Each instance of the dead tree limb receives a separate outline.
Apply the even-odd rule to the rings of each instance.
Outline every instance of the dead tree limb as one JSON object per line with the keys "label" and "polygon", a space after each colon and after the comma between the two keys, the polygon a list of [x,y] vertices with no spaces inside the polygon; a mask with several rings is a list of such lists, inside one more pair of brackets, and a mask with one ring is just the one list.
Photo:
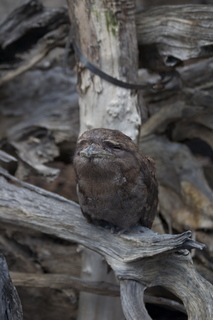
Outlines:
{"label": "dead tree limb", "polygon": [[213,41],[212,31],[213,25],[213,5],[192,5],[167,6],[157,6],[142,12],[136,15],[137,35],[139,45],[141,46],[142,54],[151,69],[153,68],[157,70],[167,67],[174,67],[181,61],[195,58],[208,57],[212,55],[213,51],[212,45]]}
{"label": "dead tree limb", "polygon": [[0,253],[0,319],[5,320],[22,320],[23,318],[22,308],[16,289],[13,285],[7,266],[6,261],[3,255],[3,254]]}
{"label": "dead tree limb", "polygon": [[[75,290],[96,294],[115,297],[120,296],[120,288],[118,284],[116,284],[100,281],[90,281],[62,274],[39,274],[33,273],[15,272],[11,271],[10,275],[15,286],[18,287],[25,287],[48,288],[57,289],[61,290],[68,289],[77,289]],[[186,313],[185,309],[183,305],[173,300],[161,297],[156,297],[148,295],[144,295],[144,299],[145,303],[155,304],[156,305],[167,306],[181,312]]]}
{"label": "dead tree limb", "polygon": [[22,74],[29,70],[39,62],[54,48],[60,45],[61,41],[63,44],[63,41],[66,36],[69,29],[69,26],[65,25],[63,25],[55,31],[48,33],[48,35],[43,37],[41,41],[40,40],[37,46],[36,53],[34,51],[33,56],[33,57],[30,56],[26,61],[17,68],[15,70],[9,71],[4,75],[0,78],[0,86]]}
{"label": "dead tree limb", "polygon": [[[0,86],[4,84],[27,71],[37,64],[54,48],[61,45],[64,46],[66,37],[69,29],[69,22],[67,9],[65,7],[53,9],[44,7],[38,0],[27,0],[24,4],[13,11],[0,25],[0,64],[3,63],[3,67],[1,67]],[[5,66],[12,70],[5,72]]]}
{"label": "dead tree limb", "polygon": [[[188,249],[196,248],[202,250],[204,246],[190,239],[191,231],[176,235],[158,235],[145,228],[121,235],[113,234],[108,230],[88,224],[83,217],[78,205],[59,196],[20,181],[2,169],[0,179],[1,198],[0,203],[0,218],[2,222],[18,225],[20,227],[33,229],[71,241],[79,243],[101,254],[107,261],[114,271],[121,284],[121,296],[124,312],[127,319],[137,319],[143,315],[145,320],[150,318],[143,304],[143,293],[146,287],[163,286],[181,299],[186,308],[189,320],[212,319],[213,315],[213,286],[200,276],[194,268]],[[136,292],[141,294],[133,295],[128,292]],[[129,310],[132,310],[130,315]]]}
{"label": "dead tree limb", "polygon": [[90,293],[111,296],[120,296],[120,291],[119,286],[111,283],[103,282],[88,281],[78,278],[63,274],[38,274],[32,273],[14,272],[10,272],[11,277],[15,286],[19,286],[43,288],[51,288],[64,290],[65,289],[75,289],[79,291],[89,292]]}

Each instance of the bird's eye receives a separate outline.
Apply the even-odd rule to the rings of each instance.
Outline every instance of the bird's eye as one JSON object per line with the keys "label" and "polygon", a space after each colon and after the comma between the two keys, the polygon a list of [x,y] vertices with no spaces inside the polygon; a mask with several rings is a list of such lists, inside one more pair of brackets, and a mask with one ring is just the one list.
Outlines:
{"label": "bird's eye", "polygon": [[121,150],[122,149],[120,145],[115,145],[111,146],[112,149]]}
{"label": "bird's eye", "polygon": [[105,144],[112,149],[117,150],[121,150],[122,149],[121,145],[114,142],[109,141],[105,141]]}
{"label": "bird's eye", "polygon": [[82,145],[88,142],[86,141],[88,140],[82,140],[84,139],[80,140],[76,143],[78,143],[78,145]]}

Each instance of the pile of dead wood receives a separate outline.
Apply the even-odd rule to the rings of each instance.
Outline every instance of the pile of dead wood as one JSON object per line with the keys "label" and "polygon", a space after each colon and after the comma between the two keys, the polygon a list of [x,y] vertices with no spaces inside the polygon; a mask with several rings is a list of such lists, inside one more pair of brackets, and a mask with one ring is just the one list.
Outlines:
{"label": "pile of dead wood", "polygon": [[[156,91],[148,89],[143,92],[144,104],[141,113],[143,118],[139,144],[143,153],[152,157],[156,163],[159,186],[159,215],[155,220],[154,231],[161,233],[180,233],[191,229],[193,238],[207,246],[203,251],[196,250],[193,254],[194,265],[202,276],[212,283],[213,276],[213,249],[212,244],[213,232],[213,117],[212,113],[213,90],[213,65],[212,50],[213,6],[175,6],[158,7],[137,13],[136,21],[140,58],[140,66],[139,75],[140,81],[154,83],[160,79],[159,73],[165,78],[165,87],[161,90]],[[68,33],[70,26],[67,8],[50,9],[45,7],[37,0],[27,2],[10,14],[0,26],[0,165],[18,179],[27,181],[76,201],[75,182],[71,163],[79,128],[78,95],[76,91],[76,77],[73,68],[75,60],[72,48],[65,50]],[[99,284],[76,284],[75,279],[80,276],[81,257],[76,243],[64,238],[59,240],[56,233],[49,233],[41,228],[20,224],[19,214],[10,221],[5,218],[6,213],[5,208],[0,213],[0,250],[6,258],[10,271],[26,274],[21,281],[14,272],[14,283],[18,285],[18,290],[26,315],[30,318],[39,309],[43,311],[46,302],[50,309],[38,319],[58,319],[63,315],[64,320],[76,317],[79,290],[85,290],[89,292],[105,292],[109,295],[118,295],[118,286],[100,288]],[[15,210],[22,216],[28,213],[22,208],[26,185],[19,186],[20,195],[13,194],[11,205],[16,200],[18,204]],[[1,186],[1,194],[10,193],[4,182]],[[27,278],[27,273],[37,275],[37,280]],[[50,279],[42,278],[46,272],[53,275]],[[20,183],[14,180],[12,186]],[[0,177],[5,179],[5,172]],[[2,195],[1,201],[6,200]],[[53,280],[53,276],[60,280]]]}

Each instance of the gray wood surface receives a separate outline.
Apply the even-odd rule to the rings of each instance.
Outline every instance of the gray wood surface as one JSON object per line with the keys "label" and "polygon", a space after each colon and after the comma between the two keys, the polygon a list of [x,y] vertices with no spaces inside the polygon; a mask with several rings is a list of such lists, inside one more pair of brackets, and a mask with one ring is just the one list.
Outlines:
{"label": "gray wood surface", "polygon": [[0,319],[5,320],[23,320],[23,316],[21,303],[15,287],[13,285],[9,272],[6,261],[2,253],[0,253]]}
{"label": "gray wood surface", "polygon": [[[135,229],[131,232],[125,233],[121,235],[113,234],[108,230],[87,223],[81,213],[78,205],[57,195],[43,190],[23,182],[11,176],[5,171],[1,170],[0,187],[1,192],[0,207],[0,217],[3,222],[17,225],[21,228],[26,228],[36,230],[71,241],[77,242],[103,255],[116,274],[121,284],[121,296],[125,315],[127,319],[138,319],[142,313],[145,319],[150,319],[144,308],[142,300],[144,288],[155,286],[162,286],[174,293],[182,300],[186,308],[189,319],[211,319],[213,315],[213,308],[212,304],[213,292],[213,286],[200,276],[194,268],[188,249],[194,248],[203,249],[203,245],[196,242],[190,239],[191,232],[186,232],[179,235],[157,235],[147,228]],[[129,295],[132,290],[141,293],[138,295]]]}
{"label": "gray wood surface", "polygon": [[166,6],[157,6],[141,12],[136,15],[137,35],[139,44],[142,46],[141,50],[144,50],[144,54],[147,62],[152,68],[161,69],[163,66],[172,67],[176,65],[181,61],[193,58],[208,57],[213,55],[213,36],[212,32],[213,24],[213,5],[194,5],[186,4],[188,5]]}
{"label": "gray wood surface", "polygon": [[[140,81],[154,83],[159,77],[156,72],[163,71],[168,82],[163,90],[155,91],[142,91],[146,106],[141,107],[143,124],[141,129],[140,146],[142,152],[155,159],[159,186],[159,205],[160,217],[155,218],[162,233],[175,230],[181,233],[188,229],[192,230],[193,238],[208,245],[205,251],[196,250],[193,254],[193,261],[199,272],[211,282],[213,278],[212,267],[213,248],[212,243],[213,190],[212,139],[213,64],[212,53],[212,6],[187,5],[150,8],[136,16],[140,58]],[[0,133],[2,150],[0,154],[0,164],[21,179],[37,174],[53,179],[59,175],[59,169],[45,165],[65,153],[71,159],[79,129],[79,115],[76,88],[76,81],[73,73],[64,73],[64,48],[69,27],[67,9],[47,9],[41,6],[38,1],[32,1],[35,7],[31,12],[21,9],[22,15],[14,14],[1,26],[0,51],[4,61],[0,64],[1,102]],[[148,281],[161,284],[159,277],[138,280],[141,276],[136,272],[139,265],[142,270],[146,270],[148,263],[140,266],[139,262],[157,258],[150,255],[159,252],[163,260],[168,261],[166,256],[171,257],[170,266],[174,271],[173,258],[176,264],[174,277],[169,278],[168,289],[172,288],[184,303],[191,318],[197,313],[199,319],[212,319],[212,289],[194,270],[190,257],[176,254],[179,245],[189,241],[190,233],[184,233],[179,236],[156,237],[161,240],[153,245],[154,235],[148,234],[114,236],[106,230],[100,230],[86,225],[77,206],[61,198],[26,185],[3,174],[1,189],[1,228],[5,230],[0,239],[2,248],[17,261],[16,268],[25,268],[24,272],[37,272],[37,263],[28,256],[21,246],[29,247],[39,261],[39,273],[43,270],[58,273],[62,265],[65,274],[70,269],[76,277],[79,269],[80,259],[73,241],[80,242],[82,236],[82,244],[96,248],[92,241],[81,231],[81,224],[86,233],[96,234],[96,242],[101,235],[103,239],[102,253],[111,265],[117,264],[117,275],[129,274],[131,266],[131,279],[120,280],[123,304],[127,317],[136,317],[142,313],[145,320],[148,316],[141,301],[135,301],[135,307],[128,304],[128,296],[138,293],[142,298]],[[38,236],[37,231],[68,240],[72,246],[57,245],[49,238],[36,240]],[[196,154],[189,145],[193,140],[198,146],[197,138],[206,143],[204,154]],[[69,257],[58,258],[58,252],[65,252],[69,249],[75,260],[69,268]],[[174,278],[179,282],[178,269],[187,277],[180,280],[181,289],[173,286]],[[22,232],[20,244],[16,237],[19,228],[30,233]],[[191,287],[187,288],[181,283],[190,278]],[[198,289],[203,294],[197,299],[192,293]],[[61,63],[56,62],[58,49],[62,54]],[[72,226],[76,218],[79,223],[79,230]],[[162,269],[168,271],[165,265],[157,260]],[[18,50],[24,42],[27,50]],[[73,56],[65,62],[73,64]],[[69,230],[65,226],[65,220],[71,226]],[[48,256],[54,245],[56,251]],[[64,176],[72,178],[69,173],[65,172]],[[40,38],[32,37],[34,31]],[[33,235],[31,239],[27,239],[29,234]],[[55,212],[51,211],[55,204]],[[76,310],[76,304],[71,307]],[[12,57],[16,60],[7,60]],[[175,301],[171,300],[169,306]]]}

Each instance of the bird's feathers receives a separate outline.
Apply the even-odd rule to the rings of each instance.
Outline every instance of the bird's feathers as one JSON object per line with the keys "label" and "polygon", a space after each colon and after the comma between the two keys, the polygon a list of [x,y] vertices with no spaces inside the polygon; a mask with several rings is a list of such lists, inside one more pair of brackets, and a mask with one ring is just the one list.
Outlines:
{"label": "bird's feathers", "polygon": [[154,162],[152,159],[146,157],[140,153],[136,144],[127,136],[117,130],[113,130],[100,128],[87,131],[80,137],[78,141],[74,158],[74,166],[78,187],[78,196],[81,209],[83,213],[89,222],[100,223],[105,222],[119,227],[123,229],[127,229],[139,223],[146,227],[151,228],[157,209],[157,198],[158,194]]}

